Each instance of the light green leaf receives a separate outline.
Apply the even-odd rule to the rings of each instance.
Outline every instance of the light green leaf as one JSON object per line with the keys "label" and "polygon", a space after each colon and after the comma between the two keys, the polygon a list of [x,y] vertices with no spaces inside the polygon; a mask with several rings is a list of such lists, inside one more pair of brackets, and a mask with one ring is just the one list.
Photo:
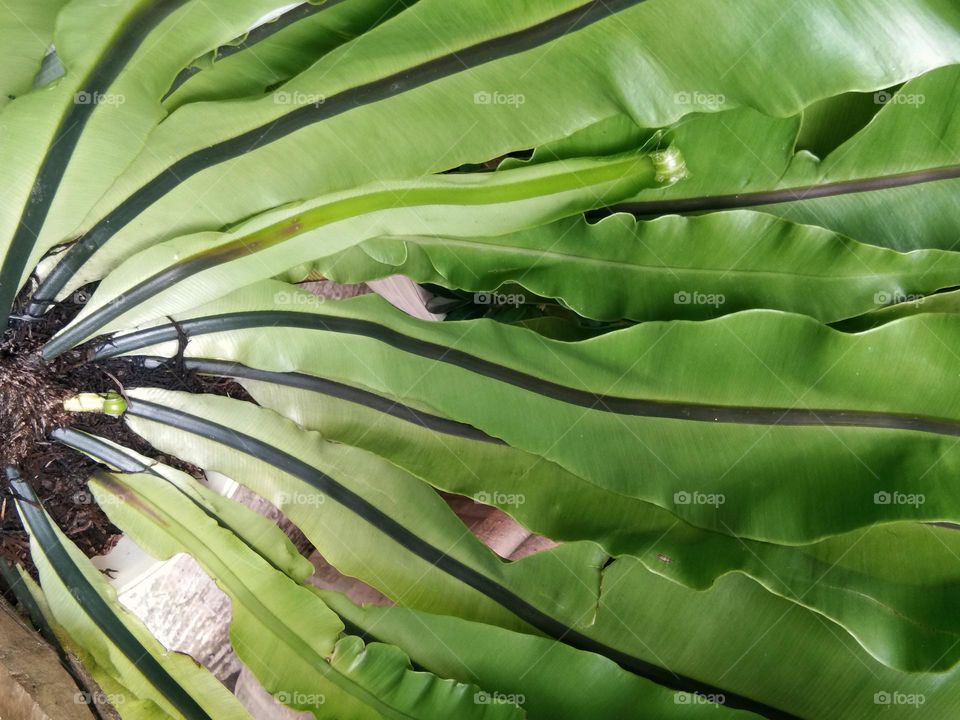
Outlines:
{"label": "light green leaf", "polygon": [[[574,543],[509,564],[502,561],[469,532],[432,488],[373,455],[352,447],[323,441],[316,433],[307,433],[274,413],[241,401],[139,388],[130,392],[131,403],[125,420],[133,430],[161,449],[177,442],[180,456],[232,477],[272,501],[305,533],[321,555],[343,573],[361,579],[402,605],[550,636],[578,649],[604,655],[630,671],[675,689],[708,695],[723,692],[699,678],[679,676],[655,661],[643,659],[632,639],[612,636],[599,643],[593,631],[593,618],[598,612],[596,592],[600,570],[610,557],[593,543]],[[751,692],[740,697],[728,696],[727,705],[769,711]]]}
{"label": "light green leaf", "polygon": [[133,692],[133,697],[114,697],[114,704],[125,718],[164,718],[246,720],[250,717],[233,695],[208,672],[186,656],[168,652],[149,632],[140,621],[123,608],[109,582],[63,534],[40,506],[31,488],[24,483],[14,480],[12,485],[23,499],[17,501],[17,508],[31,536],[32,557],[39,571],[42,588],[53,618],[77,645],[81,646],[106,676]]}
{"label": "light green leaf", "polygon": [[927,297],[913,297],[903,298],[901,302],[872,311],[860,316],[835,324],[837,328],[847,332],[862,332],[899,319],[924,314],[942,313],[951,314],[960,314],[960,291],[954,290],[937,294]]}
{"label": "light green leaf", "polygon": [[763,213],[736,211],[689,218],[669,216],[641,223],[626,214],[617,214],[592,225],[582,218],[572,218],[507,235],[488,237],[427,236],[381,236],[312,264],[309,268],[341,283],[354,283],[401,273],[415,280],[482,294],[481,301],[511,303],[514,290],[490,294],[508,282],[539,296],[558,299],[582,316],[598,320],[704,319],[747,309],[765,308],[805,314],[830,323],[909,298],[918,299],[941,288],[955,286],[960,269],[960,254],[933,250],[903,254],[862,244],[815,226],[797,225]]}
{"label": "light green leaf", "polygon": [[55,20],[61,8],[66,4],[68,0],[5,0],[2,14],[0,14],[0,60],[4,66],[3,76],[0,80],[0,110],[11,100],[29,91],[32,87],[34,79],[40,70],[42,61],[52,42]]}
{"label": "light green leaf", "polygon": [[[122,718],[136,720],[165,720],[170,717],[153,702],[139,698],[117,678],[109,674],[85,648],[75,642],[61,625],[57,622],[41,588],[24,569],[18,568],[21,589],[28,593],[31,601],[41,615],[42,620],[50,629],[56,642],[76,658],[97,684],[102,692],[101,697],[89,697],[90,691],[79,691],[74,701],[83,702],[89,706],[94,700],[101,709],[104,704],[123,709],[118,711]],[[70,666],[68,660],[65,664],[69,672]],[[87,687],[85,682],[77,687]],[[81,692],[86,692],[87,696],[80,695]]]}
{"label": "light green leaf", "polygon": [[473,688],[425,674],[412,672],[407,657],[395,648],[373,645],[365,647],[358,638],[337,639],[344,625],[317,595],[275,570],[230,532],[221,528],[162,479],[152,475],[121,476],[98,473],[89,484],[106,511],[137,542],[164,559],[182,551],[191,554],[232,600],[231,641],[238,655],[274,697],[297,709],[310,711],[318,718],[500,718],[522,717],[510,707],[485,707],[473,703]]}
{"label": "light green leaf", "polygon": [[[960,535],[952,530],[911,523],[886,524],[833,537],[815,544],[797,547],[760,542],[698,529],[657,506],[603,490],[542,459],[494,441],[471,428],[424,414],[368,393],[322,381],[310,384],[310,375],[258,373],[233,361],[188,363],[191,369],[237,377],[258,403],[271,408],[329,440],[356,446],[380,455],[440,490],[464,495],[501,508],[531,530],[558,541],[594,540],[613,556],[628,554],[639,558],[649,570],[696,589],[706,589],[728,572],[743,572],[771,591],[829,617],[853,635],[874,657],[888,665],[909,671],[948,670],[960,659],[960,627],[949,608],[951,588],[960,584]],[[292,330],[282,344],[290,348],[300,341]],[[889,547],[901,550],[891,558]]]}
{"label": "light green leaf", "polygon": [[300,583],[312,574],[314,570],[310,562],[302,556],[284,532],[271,520],[242,505],[212,491],[188,474],[149,459],[108,440],[71,429],[57,429],[51,435],[52,439],[74,448],[103,463],[128,473],[148,473],[165,480],[175,487],[199,509],[222,526],[229,529],[253,550],[269,562],[274,567]]}
{"label": "light green leaf", "polygon": [[[730,107],[750,106],[775,117],[793,115],[819,99],[851,90],[878,90],[960,59],[960,11],[948,0],[899,0],[878,5],[874,0],[806,0],[787,7],[775,0],[753,3],[748,10],[732,0],[692,0],[683,4],[636,0],[597,2],[542,0],[494,7],[483,0],[469,0],[452,5],[441,0],[425,0],[332,52],[271,95],[255,101],[185,105],[153,133],[147,148],[91,212],[81,229],[83,237],[58,264],[37,295],[48,302],[65,287],[98,278],[133,253],[168,237],[215,229],[285,203],[364,185],[375,179],[415,178],[556,141],[599,121],[625,115],[641,127],[661,127],[703,107],[685,100],[694,93],[721,94]],[[376,138],[376,162],[367,161],[371,138]],[[426,137],[436,152],[424,152],[418,137]],[[718,36],[715,27],[733,29]]]}
{"label": "light green leaf", "polygon": [[224,100],[261,95],[303,71],[327,53],[385,21],[416,0],[366,0],[358,1],[328,0],[322,4],[302,3],[203,57],[181,72],[164,101],[164,107],[170,112],[183,105],[203,101]]}
{"label": "light green leaf", "polygon": [[[802,316],[764,311],[740,313],[703,323],[677,322],[647,323],[576,343],[548,340],[528,330],[487,321],[434,323],[411,319],[374,295],[325,304],[280,282],[267,282],[177,318],[192,337],[186,353],[193,357],[231,360],[269,371],[299,370],[370,391],[389,400],[461,422],[553,462],[598,487],[659,505],[698,527],[762,541],[801,545],[882,522],[958,519],[960,494],[951,481],[960,462],[958,398],[941,387],[960,374],[960,361],[950,348],[960,331],[960,318],[940,314],[910,318],[858,335],[843,334]],[[172,355],[176,333],[170,324],[109,342],[103,353],[133,351]],[[311,332],[325,350],[305,358],[304,343],[289,344],[290,327]],[[921,348],[923,373],[916,372]],[[225,345],[219,332],[231,332]]]}
{"label": "light green leaf", "polygon": [[73,240],[72,231],[122,171],[143,148],[147,135],[166,117],[159,100],[181,68],[194,57],[239,34],[280,0],[238,0],[213,12],[204,0],[122,0],[105,4],[96,0],[77,0],[68,4],[57,18],[54,45],[67,73],[56,81],[23,96],[4,110],[0,122],[0,154],[4,159],[5,172],[0,176],[0,196],[4,201],[0,210],[0,306],[5,318],[17,292],[44,254],[57,244]]}
{"label": "light green leaf", "polygon": [[93,299],[69,327],[45,348],[49,358],[97,332],[127,327],[148,319],[177,312],[228,293],[239,285],[265,279],[312,260],[385,233],[478,231],[492,234],[533,227],[634,193],[640,188],[671,181],[681,174],[667,166],[683,162],[678,150],[651,153],[633,153],[607,158],[567,160],[500,173],[446,175],[399,183],[382,183],[267,213],[229,232],[193,235],[157,245],[128,260],[104,280]]}
{"label": "light green leaf", "polygon": [[625,206],[642,215],[681,212],[700,212],[735,207],[751,207],[799,222],[819,225],[860,241],[905,251],[921,248],[955,249],[960,228],[952,214],[941,211],[957,193],[960,173],[960,124],[953,111],[960,97],[960,65],[938,69],[908,82],[898,90],[874,94],[879,111],[866,126],[822,159],[796,147],[803,138],[800,115],[780,120],[745,109],[687,118],[672,131],[676,142],[682,144],[691,176],[673,188],[642,192],[638,202]]}
{"label": "light green leaf", "polygon": [[688,694],[670,691],[627,673],[606,658],[578,651],[554,641],[448,616],[437,615],[396,607],[356,606],[339,593],[321,592],[324,601],[353,626],[361,628],[368,634],[404,648],[418,664],[440,674],[491,689],[478,694],[478,701],[490,704],[516,703],[534,720],[606,720],[610,718],[645,717],[688,719],[709,718],[755,718],[753,714],[723,708]]}
{"label": "light green leaf", "polygon": [[[590,639],[594,651],[672,687],[697,688],[705,695],[724,694],[725,705],[757,708],[769,717],[798,717],[768,707],[788,708],[801,717],[872,718],[875,692],[922,692],[929,703],[949,706],[958,701],[951,687],[932,675],[899,673],[874,661],[843,633],[825,627],[803,607],[777,598],[748,579],[720,578],[709,591],[695,592],[647,572],[639,561],[626,557],[611,562],[586,543],[574,543],[508,564],[494,577],[507,588],[515,588],[569,623],[563,639],[573,646],[576,632]],[[397,544],[382,515],[373,533],[365,512],[328,484],[325,491],[303,483],[298,504],[287,502],[283,509],[317,544],[319,551],[345,573],[358,576],[413,609],[494,624],[515,631],[525,629],[516,622],[519,606],[501,606],[501,611],[474,601],[442,574],[451,568],[442,559],[425,571],[411,555],[410,539]],[[264,438],[299,462],[315,463],[320,444],[316,438],[269,417],[264,411],[222,398],[189,396],[137,389],[128,423],[162,450],[179,441],[183,456],[223,471],[266,491],[297,488],[276,466],[295,467],[279,456],[269,458],[272,465],[258,460],[265,448],[256,444]],[[440,538],[440,501],[424,493],[420,484],[401,480],[402,476],[385,468],[372,477],[360,464],[365,455],[332,445],[347,457],[335,479],[373,499],[388,516],[399,518],[417,536]],[[803,619],[803,630],[810,634],[810,624],[821,629],[813,640],[790,646],[789,663],[770,664],[770,643],[783,644],[769,626],[789,614]],[[462,530],[460,540],[452,533],[444,546],[450,557],[461,557],[476,541]],[[171,410],[181,405],[201,414],[189,418],[148,404],[142,398],[161,402]],[[652,632],[658,647],[649,644],[651,625],[661,622],[667,613],[669,630]],[[340,527],[345,502],[356,510],[352,520]],[[766,652],[744,659],[753,646],[764,643]],[[375,495],[357,481],[370,476]],[[348,542],[349,551],[338,550],[338,542]],[[802,691],[796,685],[797,676],[805,678]],[[678,644],[677,637],[697,639]],[[340,540],[349,526],[349,541]],[[184,429],[194,435],[185,441]],[[830,672],[814,673],[813,666]]]}

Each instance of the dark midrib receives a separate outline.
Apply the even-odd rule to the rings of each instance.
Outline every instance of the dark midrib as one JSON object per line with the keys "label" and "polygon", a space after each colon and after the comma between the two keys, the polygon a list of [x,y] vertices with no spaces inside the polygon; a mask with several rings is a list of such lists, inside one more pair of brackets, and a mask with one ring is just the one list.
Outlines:
{"label": "dark midrib", "polygon": [[652,216],[690,212],[704,212],[806,201],[820,198],[882,190],[960,178],[960,164],[905,173],[775,190],[737,194],[681,198],[618,204],[612,207],[590,213],[591,217],[601,217],[620,211],[640,216]]}
{"label": "dark midrib", "polygon": [[[10,244],[0,272],[0,310],[5,326],[7,315],[19,288],[19,281],[35,243],[41,232],[68,165],[71,160],[88,121],[97,106],[95,103],[81,104],[74,102],[62,119],[41,164],[31,193]],[[141,11],[118,36],[100,61],[89,73],[79,91],[88,93],[92,96],[103,93],[111,86],[150,32],[171,13],[188,0],[158,0]]]}
{"label": "dark midrib", "polygon": [[50,439],[69,447],[92,456],[101,462],[108,463],[126,473],[144,473],[162,478],[162,476],[151,468],[135,458],[130,457],[115,447],[94,436],[76,430],[72,428],[56,428],[49,435]]}
{"label": "dark midrib", "polygon": [[272,559],[265,557],[243,537],[235,533],[222,519],[194,497],[184,492],[160,473],[136,459],[129,456],[97,437],[69,428],[59,428],[52,431],[49,438],[66,446],[87,454],[103,463],[108,463],[126,473],[139,473],[148,474],[166,482],[220,527],[230,531],[253,552],[261,557],[277,571],[287,575],[285,570],[276,565]]}
{"label": "dark midrib", "polygon": [[[13,594],[20,607],[33,626],[54,650],[62,666],[74,683],[78,692],[83,693],[89,689],[88,682],[77,669],[44,615],[36,599],[17,572],[15,566],[5,559],[0,559],[0,588]],[[106,720],[94,699],[88,694],[81,696],[91,715],[97,720]]]}
{"label": "dark midrib", "polygon": [[489,598],[543,633],[573,647],[606,656],[625,669],[674,690],[705,695],[724,695],[726,706],[753,711],[771,718],[794,718],[788,714],[747,697],[737,695],[674,673],[646,661],[605,645],[565,625],[486,576],[443,552],[366,500],[316,468],[254,437],[203,418],[140,399],[128,399],[127,414],[182,430],[209,439],[264,462],[307,483],[362,519],[415,555]]}
{"label": "dark midrib", "polygon": [[646,0],[593,0],[583,5],[531,27],[482,42],[377,80],[348,89],[326,98],[324,102],[300,107],[267,124],[194,152],[178,160],[132,194],[98,222],[68,250],[38,288],[27,313],[37,317],[42,314],[73,275],[99,248],[146,209],[186,180],[204,169],[259,149],[310,125],[338,116],[351,110],[396,96],[438,80],[487,63],[529,50],[578,31],[609,16],[641,3]]}
{"label": "dark midrib", "polygon": [[205,374],[252,380],[310,391],[362,406],[429,430],[451,436],[493,444],[504,444],[502,440],[489,435],[468,424],[420,411],[401,403],[365,390],[328,379],[297,372],[272,372],[249,367],[238,363],[206,359],[187,359],[183,362],[185,369]]}
{"label": "dark midrib", "polygon": [[17,505],[27,518],[34,537],[43,550],[56,574],[64,585],[72,590],[77,601],[94,624],[109,637],[111,641],[123,654],[178,711],[191,720],[211,720],[210,716],[202,709],[190,695],[119,620],[83,574],[78,570],[42,511],[31,503],[40,503],[31,487],[8,468],[7,476],[11,486],[26,502],[17,501]]}
{"label": "dark midrib", "polygon": [[[214,51],[214,63],[219,62],[238,53],[251,48],[300,21],[339,4],[346,0],[326,0],[321,4],[305,3],[284,13],[276,18],[253,29],[238,43],[221,46]],[[160,102],[165,101],[189,79],[200,72],[202,68],[194,65],[181,70]]]}
{"label": "dark midrib", "polygon": [[[828,409],[808,409],[718,405],[632,398],[605,395],[563,385],[528,374],[443,345],[417,339],[371,321],[316,314],[275,311],[252,311],[200,318],[182,321],[179,326],[188,337],[258,327],[289,327],[355,335],[375,339],[401,351],[454,366],[559,401],[593,410],[623,415],[726,424],[857,427],[912,431],[960,437],[960,421],[906,414]],[[103,344],[92,354],[95,361],[179,338],[173,325],[163,325],[119,337]]]}

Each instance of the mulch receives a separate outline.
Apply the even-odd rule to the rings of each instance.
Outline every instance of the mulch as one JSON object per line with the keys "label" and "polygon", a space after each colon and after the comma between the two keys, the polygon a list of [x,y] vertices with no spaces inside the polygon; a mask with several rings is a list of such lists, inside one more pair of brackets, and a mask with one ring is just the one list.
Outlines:
{"label": "mulch", "polygon": [[[38,355],[43,344],[78,314],[93,288],[87,287],[53,308],[41,319],[27,320],[14,317],[0,344],[0,464],[16,466],[21,477],[32,485],[44,507],[63,532],[89,557],[104,554],[114,547],[121,534],[97,505],[87,487],[87,478],[100,464],[78,452],[47,439],[49,432],[58,427],[73,427],[119,443],[143,455],[202,478],[202,470],[155,450],[142,438],[131,432],[121,419],[95,414],[71,414],[63,410],[62,400],[78,392],[120,392],[129,387],[151,387],[200,393],[209,393],[250,400],[243,388],[230,380],[198,376],[185,370],[176,358],[160,367],[146,368],[137,358],[120,358],[87,363],[88,352],[82,346],[47,364]],[[0,561],[23,564],[35,577],[36,571],[29,554],[29,538],[19,518],[5,475],[0,472]]]}

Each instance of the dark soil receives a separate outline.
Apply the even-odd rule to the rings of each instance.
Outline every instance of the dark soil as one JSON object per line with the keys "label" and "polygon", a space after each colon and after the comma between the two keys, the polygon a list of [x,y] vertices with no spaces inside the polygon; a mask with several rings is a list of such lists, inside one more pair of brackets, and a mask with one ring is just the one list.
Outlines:
{"label": "dark soil", "polygon": [[[121,444],[145,456],[203,478],[202,470],[153,449],[147,442],[130,431],[122,420],[98,414],[71,414],[63,410],[62,400],[78,392],[123,392],[128,387],[151,387],[221,395],[250,400],[244,390],[231,380],[198,376],[185,370],[175,358],[161,367],[145,368],[137,359],[120,358],[94,363],[85,362],[87,354],[82,347],[47,364],[39,356],[40,347],[79,312],[88,292],[78,292],[67,302],[56,305],[42,320],[13,319],[0,345],[0,464],[17,466],[22,478],[32,485],[47,512],[70,539],[89,557],[109,552],[121,535],[94,501],[85,481],[99,464],[76,451],[47,439],[49,432],[58,427],[74,427]],[[0,472],[0,561],[19,562],[36,574],[29,557],[29,540],[16,511],[8,484]]]}

